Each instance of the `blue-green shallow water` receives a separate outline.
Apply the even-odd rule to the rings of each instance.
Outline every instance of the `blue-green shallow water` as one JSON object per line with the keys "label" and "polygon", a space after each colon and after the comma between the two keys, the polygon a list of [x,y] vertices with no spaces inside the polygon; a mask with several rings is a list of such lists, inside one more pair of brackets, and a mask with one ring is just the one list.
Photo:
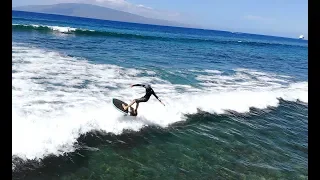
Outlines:
{"label": "blue-green shallow water", "polygon": [[[12,31],[13,39],[13,173],[13,179],[308,179],[308,48],[307,41],[275,37],[215,31],[143,25],[13,11]],[[165,103],[167,107],[162,107],[155,99],[139,106],[139,115],[136,119],[124,118],[110,105],[110,98],[117,97],[129,101],[143,94],[143,90],[127,88],[130,83],[151,83],[158,95]],[[66,27],[73,28],[66,33]]]}
{"label": "blue-green shallow water", "polygon": [[88,134],[79,138],[79,143],[82,147],[76,152],[63,157],[45,159],[43,164],[29,165],[22,168],[26,170],[13,175],[17,177],[33,179],[48,179],[52,178],[73,179],[193,179],[307,179],[308,175],[307,159],[308,155],[307,107],[304,105],[282,101],[280,107],[276,109],[269,109],[264,111],[252,110],[250,114],[244,115],[231,113],[227,115],[214,115],[203,113],[192,115],[186,123],[177,124],[167,129],[149,128],[137,133],[128,133],[118,136],[102,134],[98,132]]}

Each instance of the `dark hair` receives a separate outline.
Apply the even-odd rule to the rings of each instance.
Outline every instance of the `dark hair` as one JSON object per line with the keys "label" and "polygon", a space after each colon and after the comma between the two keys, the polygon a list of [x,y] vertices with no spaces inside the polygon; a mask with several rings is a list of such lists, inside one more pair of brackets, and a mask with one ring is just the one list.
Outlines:
{"label": "dark hair", "polygon": [[137,116],[137,113],[133,112],[130,112],[130,115],[133,116]]}
{"label": "dark hair", "polygon": [[131,106],[130,109],[130,115],[133,116],[137,116],[137,111],[135,111]]}

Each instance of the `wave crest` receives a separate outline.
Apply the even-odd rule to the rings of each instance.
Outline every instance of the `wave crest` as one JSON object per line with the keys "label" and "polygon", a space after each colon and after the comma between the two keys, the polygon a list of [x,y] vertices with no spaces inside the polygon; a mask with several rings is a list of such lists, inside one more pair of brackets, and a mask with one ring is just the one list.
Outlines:
{"label": "wave crest", "polygon": [[60,26],[35,25],[31,24],[24,25],[22,24],[12,24],[12,29],[22,31],[36,31],[48,33],[55,32],[67,34],[70,34],[86,36],[103,36],[130,39],[156,40],[163,41],[188,42],[209,43],[230,44],[256,46],[282,46],[286,47],[287,46],[306,47],[305,45],[291,44],[272,43],[266,42],[261,42],[244,40],[240,41],[235,39],[233,40],[221,40],[214,38],[206,38],[208,39],[197,37],[168,37],[152,35],[148,35],[128,33],[116,32],[108,31],[104,31],[85,29]]}

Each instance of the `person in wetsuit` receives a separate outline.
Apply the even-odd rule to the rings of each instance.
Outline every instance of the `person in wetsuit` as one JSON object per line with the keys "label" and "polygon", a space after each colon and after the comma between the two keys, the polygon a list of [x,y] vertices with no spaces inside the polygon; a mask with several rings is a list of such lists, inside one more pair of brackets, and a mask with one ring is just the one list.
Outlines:
{"label": "person in wetsuit", "polygon": [[122,105],[124,109],[125,110],[126,110],[130,107],[131,109],[131,107],[135,102],[136,104],[136,108],[134,110],[133,115],[137,116],[137,110],[140,102],[147,102],[151,96],[152,95],[154,95],[159,101],[161,103],[165,106],[165,105],[159,98],[155,93],[153,89],[152,89],[150,85],[146,84],[133,84],[135,85],[131,85],[131,87],[138,86],[144,87],[146,89],[146,93],[143,97],[136,99],[135,99],[127,106],[126,107],[123,103]]}

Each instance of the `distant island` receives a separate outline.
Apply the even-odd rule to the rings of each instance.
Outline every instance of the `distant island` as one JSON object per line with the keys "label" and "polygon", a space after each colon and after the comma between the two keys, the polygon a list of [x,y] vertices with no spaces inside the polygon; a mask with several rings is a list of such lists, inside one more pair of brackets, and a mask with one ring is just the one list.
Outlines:
{"label": "distant island", "polygon": [[53,14],[71,16],[90,18],[106,20],[126,22],[146,24],[160,25],[165,26],[190,27],[192,26],[180,23],[164,20],[149,18],[134,14],[105,7],[90,4],[78,3],[59,3],[61,4],[47,5],[34,5],[14,7],[13,6],[12,10],[32,12],[40,13]]}

